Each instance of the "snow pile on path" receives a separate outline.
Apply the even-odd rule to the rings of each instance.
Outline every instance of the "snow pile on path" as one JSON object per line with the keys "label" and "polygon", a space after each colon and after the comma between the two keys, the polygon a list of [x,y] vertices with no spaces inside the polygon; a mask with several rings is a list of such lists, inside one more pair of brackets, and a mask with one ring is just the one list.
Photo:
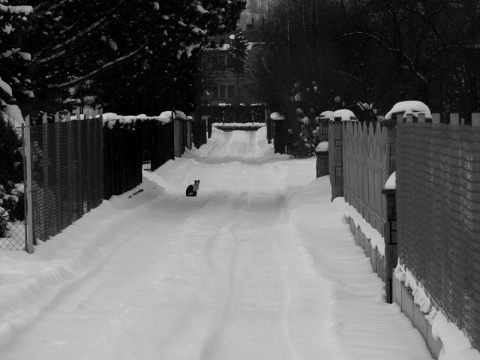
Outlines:
{"label": "snow pile on path", "polygon": [[269,144],[266,138],[266,126],[254,132],[250,131],[235,130],[230,132],[224,132],[213,127],[211,137],[206,144],[200,147],[200,149],[187,150],[182,157],[185,158],[192,158],[204,163],[222,163],[236,161],[252,164],[259,164],[267,162],[273,159],[290,159],[289,155],[274,154],[273,144]]}

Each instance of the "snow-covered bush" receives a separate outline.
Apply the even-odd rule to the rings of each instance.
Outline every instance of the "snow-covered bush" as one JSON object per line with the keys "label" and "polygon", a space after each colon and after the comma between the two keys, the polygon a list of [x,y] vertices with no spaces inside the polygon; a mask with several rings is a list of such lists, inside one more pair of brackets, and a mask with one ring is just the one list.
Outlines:
{"label": "snow-covered bush", "polygon": [[0,152],[2,155],[0,161],[0,236],[4,238],[8,221],[24,220],[24,205],[23,201],[24,197],[23,190],[23,169],[22,144],[21,140],[12,124],[6,120],[6,116],[0,111]]}
{"label": "snow-covered bush", "polygon": [[319,121],[318,116],[319,112],[319,103],[320,95],[315,81],[312,81],[310,87],[304,87],[299,83],[295,83],[291,92],[290,98],[292,102],[295,119],[293,123],[290,123],[287,132],[287,141],[290,153],[294,156],[300,158],[314,156],[316,147],[318,145],[319,125]]}
{"label": "snow-covered bush", "polygon": [[23,118],[17,104],[16,96],[24,96],[33,97],[33,93],[26,88],[30,80],[27,77],[27,67],[32,57],[22,47],[23,44],[22,39],[29,30],[28,16],[33,12],[32,6],[20,6],[10,5],[8,0],[2,0],[0,6],[0,112],[4,113],[7,120],[17,123],[23,123]]}

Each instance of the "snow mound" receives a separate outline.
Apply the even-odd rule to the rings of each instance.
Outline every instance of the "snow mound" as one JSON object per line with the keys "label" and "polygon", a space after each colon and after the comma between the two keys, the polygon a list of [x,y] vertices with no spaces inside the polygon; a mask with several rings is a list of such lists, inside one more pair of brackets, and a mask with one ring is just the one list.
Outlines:
{"label": "snow mound", "polygon": [[339,109],[341,110],[336,110],[333,114],[330,119],[331,121],[335,121],[338,118],[340,118],[340,121],[349,121],[353,120],[356,121],[357,119],[356,115],[350,110],[346,109]]}
{"label": "snow mound", "polygon": [[316,149],[317,152],[324,152],[329,150],[329,143],[328,141],[324,141],[319,143]]}
{"label": "snow mound", "polygon": [[271,112],[270,118],[273,120],[285,120],[285,117],[277,112],[273,112],[272,114]]}
{"label": "snow mound", "polygon": [[276,159],[288,159],[290,155],[275,154],[273,144],[269,144],[266,135],[266,127],[263,126],[256,131],[252,131],[234,130],[226,132],[214,127],[212,129],[212,135],[208,142],[197,149],[188,150],[188,148],[181,158],[193,158],[200,162],[218,164],[236,161],[251,164],[261,164]]}

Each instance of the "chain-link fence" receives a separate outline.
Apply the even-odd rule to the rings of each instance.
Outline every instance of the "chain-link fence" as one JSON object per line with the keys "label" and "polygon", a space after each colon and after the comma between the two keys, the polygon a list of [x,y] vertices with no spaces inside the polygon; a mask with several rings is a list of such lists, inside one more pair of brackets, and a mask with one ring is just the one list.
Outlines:
{"label": "chain-link fence", "polygon": [[0,113],[0,146],[0,249],[5,250],[23,250],[25,247],[25,214],[24,179],[23,156],[23,128],[18,128],[6,121]]}
{"label": "chain-link fence", "polygon": [[98,117],[90,119],[37,124],[30,127],[33,218],[33,245],[39,240],[45,241],[59,233],[86,213],[100,204],[103,200],[103,146],[102,119]]}
{"label": "chain-link fence", "polygon": [[441,308],[447,317],[467,334],[476,348],[480,347],[480,220],[480,126],[454,126],[443,124],[419,123],[405,123],[397,126],[397,200],[399,256],[402,262],[424,286],[436,306]]}

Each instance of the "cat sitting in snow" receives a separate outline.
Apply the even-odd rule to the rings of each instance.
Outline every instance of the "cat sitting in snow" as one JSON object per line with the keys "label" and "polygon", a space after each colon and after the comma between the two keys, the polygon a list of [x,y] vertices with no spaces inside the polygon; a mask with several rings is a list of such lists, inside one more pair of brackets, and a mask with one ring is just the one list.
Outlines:
{"label": "cat sitting in snow", "polygon": [[200,180],[194,180],[194,184],[189,185],[186,190],[186,196],[196,196],[199,189],[200,184]]}

